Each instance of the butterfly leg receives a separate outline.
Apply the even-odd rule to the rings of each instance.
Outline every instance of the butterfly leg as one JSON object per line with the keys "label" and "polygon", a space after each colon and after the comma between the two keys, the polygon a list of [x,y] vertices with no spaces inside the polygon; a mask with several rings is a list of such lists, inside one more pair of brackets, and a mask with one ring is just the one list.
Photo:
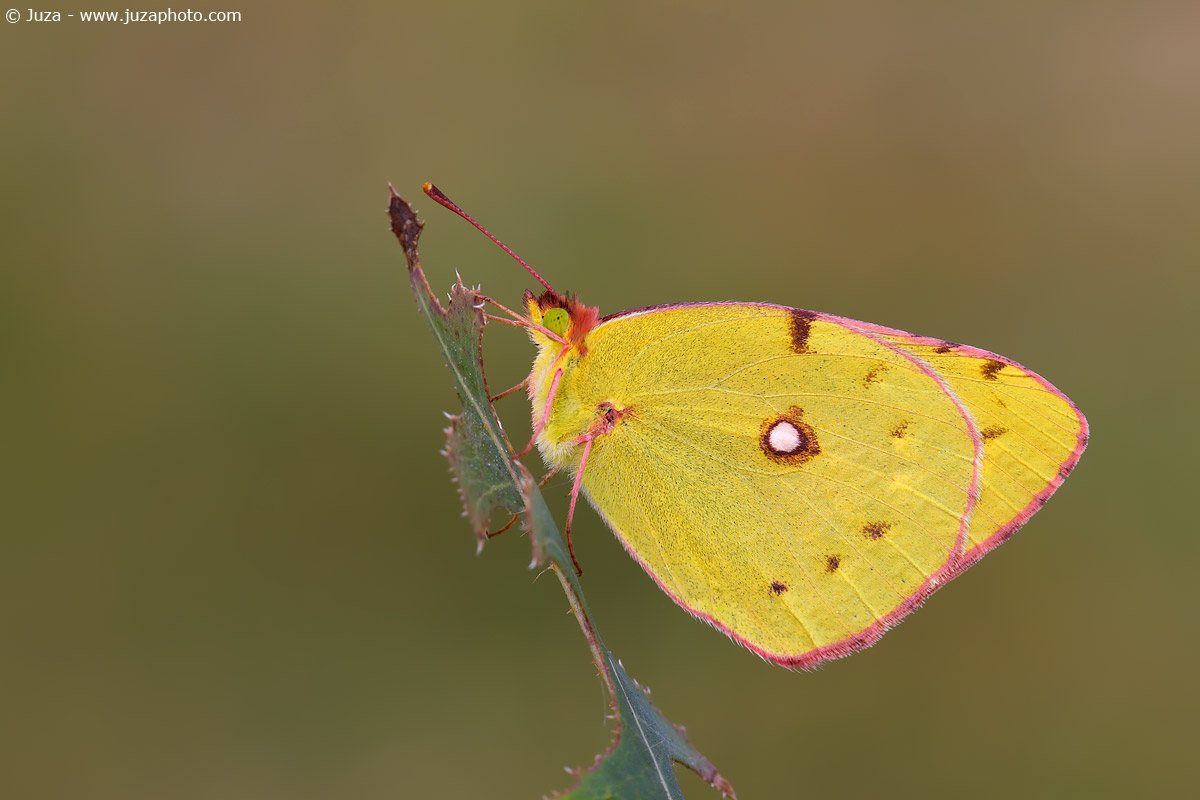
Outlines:
{"label": "butterfly leg", "polygon": [[498,536],[508,530],[519,518],[520,514],[514,514],[510,520],[502,527],[498,530],[493,532],[488,532],[485,536],[489,539]]}
{"label": "butterfly leg", "polygon": [[[479,299],[485,303],[489,303],[509,315],[514,320],[518,322],[528,321],[525,317],[517,312],[512,310],[490,297],[486,295],[479,294]],[[497,320],[500,321],[509,321],[507,320]]]}
{"label": "butterfly leg", "polygon": [[556,373],[547,396],[546,404],[542,413],[534,430],[532,438],[522,451],[512,456],[512,460],[518,460],[526,455],[532,450],[546,423],[549,417],[550,412],[563,372],[560,368]]}
{"label": "butterfly leg", "polygon": [[540,479],[537,485],[539,489],[544,488],[547,483],[558,473],[561,468],[560,466],[555,466]]}
{"label": "butterfly leg", "polygon": [[[515,326],[537,330],[553,340],[562,344],[566,344],[565,340],[559,335],[541,325],[535,324],[528,318],[510,309],[484,294],[478,297],[485,303],[490,303],[512,317],[511,319],[490,314],[483,314],[487,320],[493,321]],[[477,308],[483,308],[481,303]]]}
{"label": "butterfly leg", "polygon": [[574,553],[571,532],[573,516],[587,460],[596,434],[590,433],[576,440],[584,445],[579,468],[572,488],[565,530],[566,542],[571,559],[578,577],[582,575],[583,571]]}
{"label": "butterfly leg", "polygon": [[584,444],[579,466],[571,492],[565,531],[567,547],[578,576],[582,574],[582,570],[574,553],[571,532],[571,527],[582,480],[592,445],[597,437],[612,432],[616,424],[623,418],[633,413],[631,408],[617,409],[609,402],[602,402],[598,408],[600,414],[587,433],[575,439],[574,444]]}
{"label": "butterfly leg", "polygon": [[[485,534],[488,539],[498,536],[508,530],[520,518],[520,514],[514,514],[506,524],[498,530]],[[544,475],[538,482],[537,487],[542,490],[557,473],[561,468],[556,466]]]}
{"label": "butterfly leg", "polygon": [[525,380],[507,390],[489,398],[489,401],[493,403],[520,390],[525,389],[528,385],[528,377]]}

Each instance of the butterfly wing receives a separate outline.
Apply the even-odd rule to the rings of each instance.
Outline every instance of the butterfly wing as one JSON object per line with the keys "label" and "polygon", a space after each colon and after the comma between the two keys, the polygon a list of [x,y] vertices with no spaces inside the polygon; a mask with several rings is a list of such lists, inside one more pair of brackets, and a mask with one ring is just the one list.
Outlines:
{"label": "butterfly wing", "polygon": [[984,450],[980,497],[973,512],[967,550],[954,571],[958,574],[1012,535],[1038,510],[1073,470],[1087,444],[1089,432],[1086,419],[1072,402],[1042,377],[1011,360],[980,349],[846,320],[860,329],[897,346],[929,363],[946,381],[968,409],[980,429]]}
{"label": "butterfly wing", "polygon": [[[612,431],[596,439],[581,483],[586,495],[635,558],[676,602],[772,661],[803,667],[865,647],[963,567],[967,555],[1009,535],[1028,508],[1008,513],[1030,491],[1048,497],[1067,461],[1044,441],[1046,424],[1017,403],[995,404],[1016,382],[1041,380],[1004,360],[982,387],[969,375],[976,351],[930,354],[945,344],[815,313],[764,305],[707,304],[639,310],[607,319],[588,336],[589,353],[564,378],[554,410],[595,408],[605,402],[626,413]],[[1024,449],[995,449],[1002,436],[1034,446],[1056,465],[1051,474]],[[1007,432],[989,438],[975,418],[985,408]],[[979,510],[987,509],[988,531],[974,538],[970,527]],[[999,465],[989,473],[989,445]],[[932,355],[946,355],[946,363],[935,368]],[[1040,391],[1062,396],[1042,381]]]}

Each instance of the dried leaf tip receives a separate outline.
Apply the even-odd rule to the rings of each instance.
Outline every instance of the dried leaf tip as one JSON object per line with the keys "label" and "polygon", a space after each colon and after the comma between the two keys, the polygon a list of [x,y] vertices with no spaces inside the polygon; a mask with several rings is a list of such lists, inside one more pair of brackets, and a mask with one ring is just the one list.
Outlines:
{"label": "dried leaf tip", "polygon": [[390,194],[388,212],[391,230],[401,244],[410,263],[410,270],[416,261],[417,243],[421,232],[423,228],[423,224],[418,218],[415,211],[407,201],[397,193],[389,183],[389,190]]}

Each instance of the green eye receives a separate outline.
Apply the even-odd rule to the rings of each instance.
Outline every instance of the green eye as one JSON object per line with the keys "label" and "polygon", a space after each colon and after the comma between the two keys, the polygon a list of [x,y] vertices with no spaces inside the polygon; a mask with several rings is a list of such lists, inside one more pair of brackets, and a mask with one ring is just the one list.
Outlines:
{"label": "green eye", "polygon": [[555,334],[560,336],[564,335],[570,321],[569,314],[565,309],[556,307],[547,311],[542,320],[544,326]]}

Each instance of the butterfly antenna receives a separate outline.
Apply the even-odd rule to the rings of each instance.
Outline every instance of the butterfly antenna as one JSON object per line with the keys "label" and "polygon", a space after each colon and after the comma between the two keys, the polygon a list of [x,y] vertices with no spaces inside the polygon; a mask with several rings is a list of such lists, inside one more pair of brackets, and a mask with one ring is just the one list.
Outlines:
{"label": "butterfly antenna", "polygon": [[484,228],[465,212],[438,188],[430,182],[425,182],[422,187],[426,195],[441,205],[457,214],[468,222],[481,232],[519,263],[542,285],[548,290],[556,294],[550,284],[545,280],[526,262],[507,246]]}

